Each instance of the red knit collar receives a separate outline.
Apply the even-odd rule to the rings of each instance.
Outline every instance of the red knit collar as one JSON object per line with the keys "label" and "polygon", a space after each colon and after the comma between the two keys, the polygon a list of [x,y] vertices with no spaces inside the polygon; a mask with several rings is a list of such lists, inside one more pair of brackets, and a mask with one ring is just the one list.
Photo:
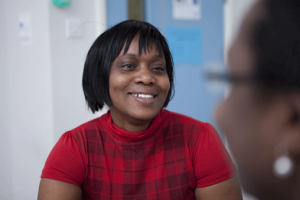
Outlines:
{"label": "red knit collar", "polygon": [[110,111],[100,117],[100,121],[101,123],[108,132],[118,139],[124,142],[136,142],[145,140],[150,137],[155,133],[157,133],[157,130],[162,127],[163,124],[169,119],[170,113],[168,110],[162,109],[155,117],[148,128],[140,132],[130,132],[123,129],[114,124],[111,118],[111,116]]}

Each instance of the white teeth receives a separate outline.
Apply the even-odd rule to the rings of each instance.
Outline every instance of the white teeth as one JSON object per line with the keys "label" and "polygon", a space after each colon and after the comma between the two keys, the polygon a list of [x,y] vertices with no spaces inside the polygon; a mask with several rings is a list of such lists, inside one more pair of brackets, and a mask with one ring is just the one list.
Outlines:
{"label": "white teeth", "polygon": [[131,95],[135,97],[146,98],[153,98],[153,95],[141,94],[133,94]]}
{"label": "white teeth", "polygon": [[138,97],[145,98],[153,98],[153,96],[152,95],[140,94],[139,93]]}

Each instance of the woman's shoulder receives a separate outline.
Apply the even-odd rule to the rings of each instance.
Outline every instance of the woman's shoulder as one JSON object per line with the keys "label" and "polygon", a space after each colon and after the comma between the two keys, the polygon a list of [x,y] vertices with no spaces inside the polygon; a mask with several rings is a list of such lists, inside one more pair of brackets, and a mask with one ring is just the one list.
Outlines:
{"label": "woman's shoulder", "polygon": [[[207,122],[203,122],[201,121],[186,115],[180,113],[169,111],[167,112],[170,112],[170,119],[168,125],[164,130],[165,134],[172,134],[173,136],[187,140],[187,143],[191,145],[192,147],[196,147],[197,143],[205,144],[212,140],[219,137],[217,132],[213,125]],[[165,130],[168,129],[167,131]]]}
{"label": "woman's shoulder", "polygon": [[191,117],[184,114],[179,113],[171,111],[169,111],[165,110],[170,113],[169,117],[169,121],[168,126],[173,129],[183,133],[186,134],[198,135],[201,133],[208,132],[208,133],[212,131],[213,127],[210,123],[201,121],[197,119]]}

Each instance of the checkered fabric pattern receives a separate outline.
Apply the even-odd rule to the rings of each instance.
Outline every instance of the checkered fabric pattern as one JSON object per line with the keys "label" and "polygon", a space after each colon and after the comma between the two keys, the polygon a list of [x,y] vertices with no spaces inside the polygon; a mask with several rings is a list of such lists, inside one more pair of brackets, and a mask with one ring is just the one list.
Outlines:
{"label": "checkered fabric pattern", "polygon": [[210,124],[200,122],[191,118],[165,110],[162,110],[153,121],[148,129],[138,133],[130,133],[113,124],[109,112],[101,117],[84,124],[64,134],[53,149],[46,162],[42,177],[55,179],[75,184],[82,188],[84,200],[103,200],[107,199],[116,200],[152,200],[156,199],[169,200],[195,199],[194,194],[196,187],[202,187],[214,184],[227,179],[235,174],[235,169],[217,133]]}

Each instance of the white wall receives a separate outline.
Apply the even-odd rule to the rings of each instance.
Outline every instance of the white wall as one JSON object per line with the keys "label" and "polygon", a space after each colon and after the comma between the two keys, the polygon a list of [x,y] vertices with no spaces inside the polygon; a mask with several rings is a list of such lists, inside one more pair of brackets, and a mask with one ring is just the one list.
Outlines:
{"label": "white wall", "polygon": [[[47,14],[47,1],[33,0],[31,4],[26,1],[9,0],[2,2],[5,10],[2,14],[4,20],[3,24],[4,36],[0,38],[5,42],[1,49],[1,55],[3,51],[5,56],[2,60],[4,63],[1,62],[1,70],[0,74],[4,76],[5,83],[1,85],[1,90],[4,90],[1,97],[2,101],[1,107],[5,110],[1,114],[5,121],[1,121],[1,126],[6,127],[7,132],[1,132],[3,145],[4,151],[1,151],[1,157],[6,156],[1,162],[1,169],[4,168],[4,176],[1,180],[1,191],[2,199],[32,199],[35,195],[38,184],[40,170],[53,142],[53,123],[51,78],[50,73],[49,44],[49,34],[47,28],[48,17]],[[34,36],[31,46],[21,46],[18,37],[18,31],[19,13],[28,12],[32,15],[33,30]]]}
{"label": "white wall", "polygon": [[[29,200],[36,199],[41,172],[45,161],[51,149],[62,133],[100,115],[93,115],[86,109],[81,84],[81,79],[84,60],[88,49],[96,37],[98,25],[95,21],[101,21],[105,24],[105,20],[96,18],[101,10],[105,10],[104,0],[72,1],[72,5],[68,8],[58,8],[51,5],[51,0],[0,0],[1,4],[0,9],[0,88],[1,95],[0,102],[0,126],[1,130],[0,151],[0,200]],[[82,26],[85,32],[81,39],[69,39],[65,37],[65,22],[66,18],[80,18],[83,22],[93,21]],[[18,30],[19,16],[22,12],[31,14],[32,30],[31,45],[26,44],[18,38]],[[95,5],[102,6],[96,10]]]}
{"label": "white wall", "polygon": [[0,128],[1,132],[0,133],[1,137],[0,142],[0,161],[1,165],[0,170],[0,199],[7,200],[12,192],[11,188],[12,188],[12,173],[7,173],[12,166],[12,153],[10,150],[11,142],[9,120],[10,116],[9,109],[9,101],[7,97],[9,95],[8,82],[9,82],[8,75],[8,68],[3,66],[7,66],[7,53],[5,50],[7,45],[6,40],[6,33],[5,28],[6,20],[5,15],[6,17],[6,2],[1,2],[0,11],[0,53],[0,95],[1,93],[0,102]]}

